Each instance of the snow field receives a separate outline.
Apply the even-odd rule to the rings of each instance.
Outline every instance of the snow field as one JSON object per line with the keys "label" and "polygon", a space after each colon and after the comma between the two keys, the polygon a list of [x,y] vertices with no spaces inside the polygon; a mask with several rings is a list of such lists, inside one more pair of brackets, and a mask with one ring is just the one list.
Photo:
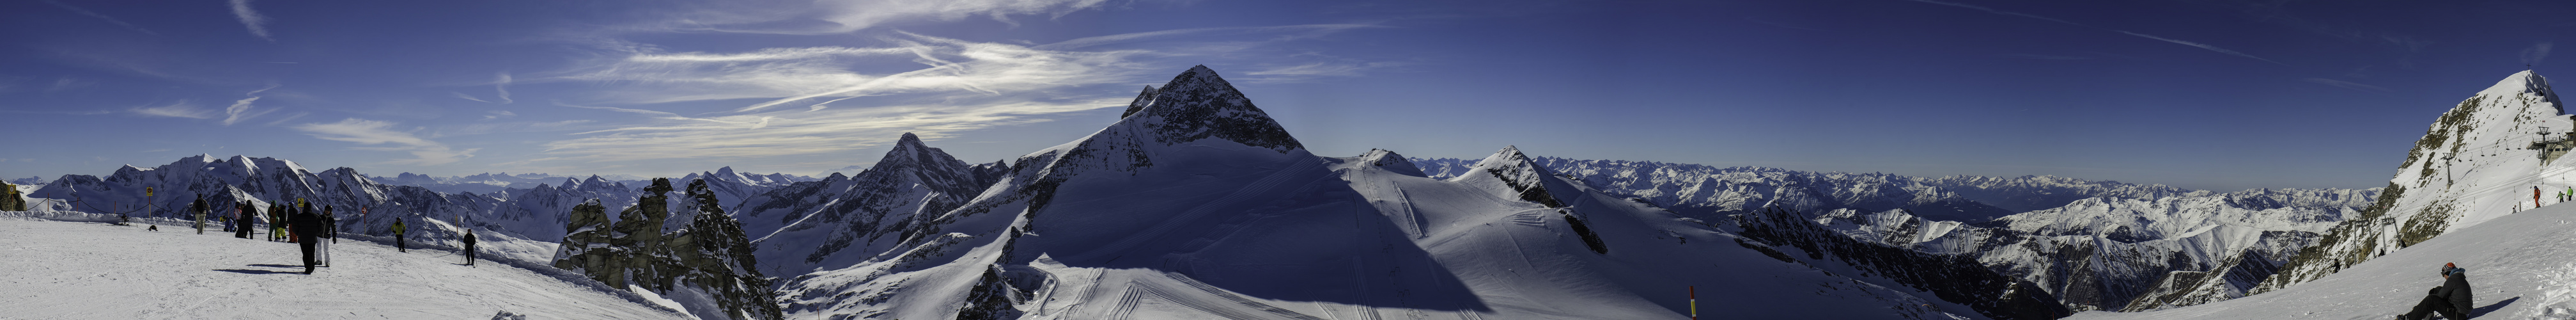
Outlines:
{"label": "snow field", "polygon": [[2387,319],[2407,311],[2424,296],[2426,290],[2442,283],[2435,270],[2447,262],[2467,269],[2476,304],[2473,319],[2576,319],[2576,242],[2568,241],[2576,238],[2576,206],[2554,205],[2507,215],[2444,234],[2428,241],[2360,263],[2319,279],[2267,293],[2191,307],[2137,313],[2083,312],[2067,319],[2086,320],[2133,319]]}
{"label": "snow field", "polygon": [[481,263],[476,267],[463,266],[454,254],[430,249],[399,253],[392,247],[352,238],[331,245],[333,267],[317,268],[314,275],[304,275],[295,244],[233,237],[212,229],[205,235],[164,225],[161,232],[144,231],[142,226],[41,220],[33,212],[0,213],[0,270],[9,270],[10,277],[0,277],[0,310],[7,310],[5,317],[37,319],[157,319],[180,318],[231,319],[282,318],[357,319],[446,319],[489,318],[502,313],[561,319],[679,319],[687,316],[634,301],[587,284],[574,283],[507,263]]}

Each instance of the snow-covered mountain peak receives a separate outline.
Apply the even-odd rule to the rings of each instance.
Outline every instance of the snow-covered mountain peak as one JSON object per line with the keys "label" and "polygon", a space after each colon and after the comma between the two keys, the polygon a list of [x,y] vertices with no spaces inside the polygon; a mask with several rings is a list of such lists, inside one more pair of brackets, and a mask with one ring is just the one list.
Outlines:
{"label": "snow-covered mountain peak", "polygon": [[1565,207],[1573,204],[1564,201],[1580,194],[1574,183],[1558,176],[1552,171],[1540,165],[1513,146],[1507,146],[1477,163],[1469,172],[1447,180],[1472,184],[1499,183],[1504,187],[1490,190],[1510,193],[1496,195],[1508,198],[1516,198],[1550,207]]}
{"label": "snow-covered mountain peak", "polygon": [[1240,92],[1210,69],[1202,65],[1180,74],[1159,89],[1151,91],[1151,101],[1137,101],[1146,104],[1116,126],[1134,126],[1164,145],[1174,145],[1212,138],[1221,139],[1284,153],[1293,150],[1303,149],[1302,145]]}
{"label": "snow-covered mountain peak", "polygon": [[[1532,161],[1530,157],[1520,151],[1514,146],[1508,146],[1479,161],[1476,166],[1472,168],[1475,172],[1487,172],[1517,180],[1552,175],[1547,169]],[[1473,174],[1460,175],[1459,179],[1473,175]]]}
{"label": "snow-covered mountain peak", "polygon": [[919,137],[912,133],[905,133],[899,139],[893,148],[889,151],[868,170],[862,171],[862,175],[868,172],[909,169],[921,170],[925,169],[944,172],[957,170],[969,165],[940,149],[927,146]]}
{"label": "snow-covered mountain peak", "polygon": [[2532,71],[2527,70],[2518,72],[2500,81],[2496,84],[2480,92],[2481,95],[2513,96],[2527,94],[2545,97],[2552,103],[2558,102],[2546,79]]}
{"label": "snow-covered mountain peak", "polygon": [[1361,163],[1397,174],[1419,177],[1428,177],[1425,173],[1409,159],[1392,151],[1380,149],[1372,149],[1357,158],[1357,163]]}
{"label": "snow-covered mountain peak", "polygon": [[2265,281],[2256,293],[2282,288],[2322,277],[2347,267],[2455,231],[2559,201],[2545,194],[2576,188],[2576,181],[2565,173],[2576,170],[2576,163],[2566,159],[2544,160],[2549,143],[2563,143],[2576,123],[2563,113],[2563,106],[2542,76],[2522,70],[2454,106],[2437,118],[2411,149],[2376,205],[2332,228],[2323,241],[2284,266],[2283,271]]}
{"label": "snow-covered mountain peak", "polygon": [[1150,85],[1144,86],[1141,92],[1121,114],[1122,119],[1132,115],[1152,102],[1156,92],[1156,88]]}

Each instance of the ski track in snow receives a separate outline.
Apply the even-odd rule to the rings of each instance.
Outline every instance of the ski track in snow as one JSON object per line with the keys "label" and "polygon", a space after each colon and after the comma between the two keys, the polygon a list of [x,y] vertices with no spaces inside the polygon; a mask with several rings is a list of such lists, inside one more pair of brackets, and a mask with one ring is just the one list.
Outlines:
{"label": "ski track in snow", "polygon": [[301,275],[300,252],[292,243],[233,238],[229,232],[144,231],[142,227],[0,217],[0,267],[11,275],[0,279],[0,310],[9,310],[5,317],[37,319],[286,318],[342,319],[355,318],[438,319],[488,318],[501,311],[544,318],[583,319],[683,319],[687,316],[646,306],[535,272],[497,263],[493,268],[471,268],[428,252],[398,253],[390,247],[362,241],[346,241],[335,250],[334,266],[316,268],[315,275]]}

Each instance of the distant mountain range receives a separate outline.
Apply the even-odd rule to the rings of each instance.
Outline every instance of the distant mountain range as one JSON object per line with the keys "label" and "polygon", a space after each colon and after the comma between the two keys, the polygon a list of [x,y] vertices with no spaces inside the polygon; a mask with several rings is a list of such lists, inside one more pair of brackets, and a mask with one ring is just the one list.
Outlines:
{"label": "distant mountain range", "polygon": [[[728,167],[683,176],[669,185],[705,184],[691,193],[647,194],[642,180],[497,173],[440,178],[407,173],[375,178],[344,168],[312,172],[289,160],[198,156],[154,168],[124,167],[106,178],[69,174],[26,190],[40,209],[170,216],[200,194],[212,201],[308,201],[337,208],[369,207],[369,216],[343,220],[352,231],[378,235],[395,217],[428,224],[432,239],[475,228],[506,255],[552,259],[571,226],[610,222],[573,220],[568,212],[591,202],[602,212],[622,212],[641,199],[672,199],[664,230],[683,235],[700,213],[721,212],[738,221],[751,258],[739,266],[773,277],[778,308],[786,318],[1355,318],[1453,316],[1468,318],[1676,318],[1692,305],[1672,295],[1697,287],[1707,308],[1752,318],[2048,319],[2086,310],[2141,311],[2208,303],[2277,289],[2514,209],[2518,187],[2567,181],[2541,180],[2542,159],[2507,151],[2523,131],[2551,125],[2575,128],[2538,77],[2519,75],[2463,104],[2437,122],[2390,187],[2365,189],[2259,189],[2225,192],[2058,177],[1909,176],[1532,156],[1510,146],[1479,160],[1410,158],[1382,149],[1344,158],[1315,155],[1213,71],[1200,66],[1141,92],[1114,124],[1065,144],[997,163],[966,163],[908,133],[870,167],[820,177],[740,173]],[[1793,295],[1748,288],[1797,288]]]}

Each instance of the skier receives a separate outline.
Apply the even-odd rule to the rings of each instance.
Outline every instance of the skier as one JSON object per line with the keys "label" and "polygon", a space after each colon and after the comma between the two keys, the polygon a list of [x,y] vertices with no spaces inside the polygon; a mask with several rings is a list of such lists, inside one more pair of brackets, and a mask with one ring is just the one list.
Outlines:
{"label": "skier", "polygon": [[404,236],[407,230],[405,225],[401,218],[397,217],[392,225],[392,233],[394,234],[397,241],[398,252],[407,252],[407,243]]}
{"label": "skier", "polygon": [[232,218],[238,214],[239,205],[230,206],[230,209],[226,214],[216,217],[223,225],[222,231],[228,233],[235,232],[234,227],[235,218]]}
{"label": "skier", "polygon": [[2535,204],[2534,209],[2540,206],[2541,193],[2539,187],[2535,186],[2534,189],[2534,202]]}
{"label": "skier", "polygon": [[466,265],[473,266],[476,258],[476,249],[477,238],[469,228],[463,239],[465,254],[467,260]]}
{"label": "skier", "polygon": [[330,239],[332,243],[337,243],[336,235],[337,233],[336,228],[337,226],[336,215],[331,207],[327,205],[322,216],[323,230],[321,231],[323,236]]}
{"label": "skier", "polygon": [[295,236],[294,240],[300,248],[307,275],[311,274],[318,263],[316,256],[317,233],[320,228],[321,219],[312,211],[303,209],[290,218],[291,231]]}
{"label": "skier", "polygon": [[2465,278],[2465,269],[2456,267],[2451,263],[2445,263],[2440,271],[2445,280],[2443,285],[2431,289],[2426,297],[2408,313],[2400,316],[2398,320],[2422,320],[2437,312],[2447,319],[2468,319],[2466,312],[2473,309],[2472,289]]}
{"label": "skier", "polygon": [[190,206],[190,210],[194,215],[195,220],[194,225],[197,234],[203,234],[205,230],[207,214],[208,209],[205,201],[203,195],[198,195],[195,200]]}
{"label": "skier", "polygon": [[288,206],[282,200],[272,204],[271,210],[265,213],[264,218],[268,224],[267,228],[269,232],[266,240],[273,241],[277,241],[280,237],[282,233],[283,223],[282,215],[288,212]]}
{"label": "skier", "polygon": [[233,229],[237,238],[250,239],[252,235],[253,222],[253,218],[257,213],[257,207],[249,200],[244,199],[236,207],[236,212],[234,219],[238,225]]}

